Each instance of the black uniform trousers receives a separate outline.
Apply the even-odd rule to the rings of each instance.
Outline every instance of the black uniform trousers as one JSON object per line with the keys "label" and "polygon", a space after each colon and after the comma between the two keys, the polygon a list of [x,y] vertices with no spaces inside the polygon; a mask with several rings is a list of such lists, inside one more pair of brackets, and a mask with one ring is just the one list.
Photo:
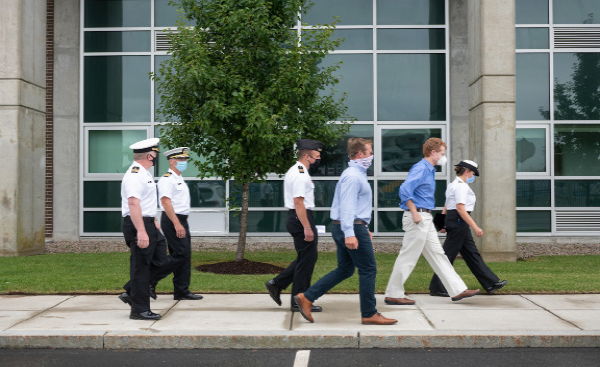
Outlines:
{"label": "black uniform trousers", "polygon": [[295,304],[293,297],[299,293],[305,292],[311,285],[311,280],[315,265],[318,258],[318,233],[314,222],[312,210],[307,210],[307,217],[314,235],[313,241],[308,242],[304,240],[304,227],[296,215],[296,211],[292,209],[288,211],[286,223],[286,227],[288,231],[293,237],[295,249],[297,253],[297,258],[282,272],[278,276],[274,278],[275,285],[283,289],[287,288],[292,282],[292,295],[291,305]]}
{"label": "black uniform trousers", "polygon": [[123,219],[122,229],[125,241],[130,250],[130,281],[123,287],[130,296],[132,300],[131,311],[137,313],[144,312],[150,310],[150,284],[166,260],[166,242],[165,238],[155,225],[154,218],[150,218],[144,217],[144,225],[149,238],[149,243],[148,247],[143,249],[138,247],[137,242],[137,231],[130,217],[128,216]]}
{"label": "black uniform trousers", "polygon": [[[459,252],[470,270],[485,290],[500,281],[500,280],[484,262],[475,244],[469,225],[461,218],[457,210],[448,210],[446,218],[446,227],[447,235],[443,248],[450,262],[453,263]],[[434,274],[429,287],[431,292],[447,292],[438,276]]]}
{"label": "black uniform trousers", "polygon": [[164,212],[161,217],[161,226],[167,241],[169,254],[166,259],[166,262],[157,273],[152,285],[155,286],[160,280],[173,273],[174,296],[177,297],[186,295],[190,293],[189,289],[191,273],[191,237],[189,229],[189,225],[187,219],[188,215],[177,215],[180,223],[185,229],[185,238],[177,238],[175,227],[170,218]]}

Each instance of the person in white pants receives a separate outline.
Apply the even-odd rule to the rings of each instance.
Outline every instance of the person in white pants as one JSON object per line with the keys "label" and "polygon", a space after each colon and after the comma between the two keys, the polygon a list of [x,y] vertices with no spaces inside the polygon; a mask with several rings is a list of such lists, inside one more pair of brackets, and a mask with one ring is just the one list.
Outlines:
{"label": "person in white pants", "polygon": [[433,222],[432,211],[435,207],[434,193],[435,189],[435,165],[444,166],[447,161],[445,154],[447,146],[440,138],[429,138],[423,146],[424,158],[413,166],[409,172],[408,176],[400,188],[400,207],[405,210],[402,223],[405,233],[402,247],[396,261],[386,289],[385,298],[385,303],[389,305],[414,305],[415,301],[406,297],[405,293],[404,284],[412,272],[421,254],[423,255],[440,279],[454,302],[478,294],[480,289],[469,290],[464,282],[456,272],[447,257],[440,242]]}

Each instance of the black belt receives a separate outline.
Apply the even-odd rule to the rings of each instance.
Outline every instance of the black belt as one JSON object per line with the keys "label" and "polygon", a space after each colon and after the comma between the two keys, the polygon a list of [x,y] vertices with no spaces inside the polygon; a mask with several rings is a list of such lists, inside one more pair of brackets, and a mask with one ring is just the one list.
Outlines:
{"label": "black belt", "polygon": [[[144,222],[153,222],[155,221],[155,217],[142,217]],[[130,216],[128,215],[129,216],[125,216],[124,219],[131,220]]]}
{"label": "black belt", "polygon": [[175,215],[179,218],[177,219],[187,220],[189,216],[187,215],[177,214]]}
{"label": "black belt", "polygon": [[[353,221],[353,224],[366,225],[368,224],[364,221],[362,220],[358,220],[358,219]],[[335,220],[334,219],[333,224],[341,224],[341,221],[337,220]]]}
{"label": "black belt", "polygon": [[433,210],[422,208],[416,208],[417,212],[423,212],[430,213],[431,215],[432,211]]}

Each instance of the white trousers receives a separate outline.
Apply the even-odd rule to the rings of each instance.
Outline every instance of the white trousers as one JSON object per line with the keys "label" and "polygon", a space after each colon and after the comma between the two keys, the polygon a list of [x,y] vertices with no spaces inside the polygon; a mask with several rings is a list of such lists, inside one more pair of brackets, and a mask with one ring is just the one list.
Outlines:
{"label": "white trousers", "polygon": [[467,289],[467,286],[454,269],[447,257],[439,240],[437,233],[433,224],[433,219],[432,214],[421,212],[422,221],[418,224],[414,223],[410,211],[406,211],[403,216],[403,228],[405,232],[401,249],[395,263],[386,291],[385,296],[392,298],[405,298],[405,293],[404,284],[412,272],[418,261],[421,254],[423,255],[440,279],[451,297],[455,297]]}

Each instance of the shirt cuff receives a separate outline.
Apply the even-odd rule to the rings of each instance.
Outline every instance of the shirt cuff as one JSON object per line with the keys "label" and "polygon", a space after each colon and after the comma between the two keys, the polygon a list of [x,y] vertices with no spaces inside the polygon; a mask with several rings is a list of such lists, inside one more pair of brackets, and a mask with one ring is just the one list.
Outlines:
{"label": "shirt cuff", "polygon": [[350,237],[354,237],[355,235],[353,227],[352,228],[344,230],[343,230],[345,237],[346,238]]}

